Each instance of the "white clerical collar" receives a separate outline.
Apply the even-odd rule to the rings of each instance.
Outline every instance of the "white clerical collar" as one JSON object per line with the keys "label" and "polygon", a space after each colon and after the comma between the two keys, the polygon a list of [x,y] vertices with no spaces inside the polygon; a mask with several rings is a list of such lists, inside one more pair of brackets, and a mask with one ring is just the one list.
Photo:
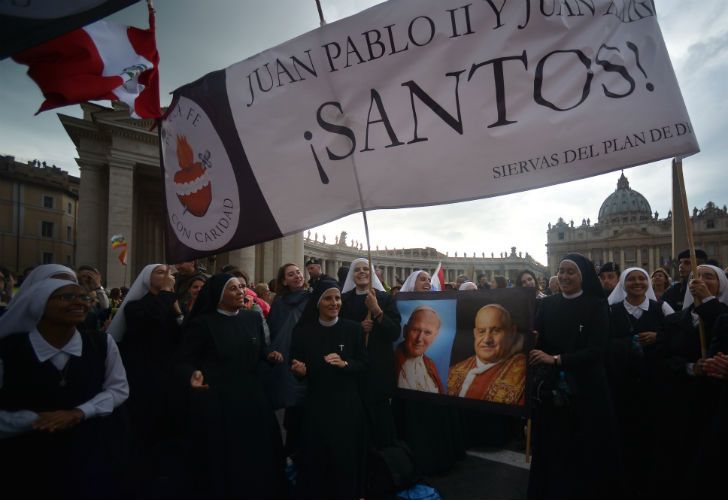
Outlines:
{"label": "white clerical collar", "polygon": [[562,292],[562,296],[566,299],[573,299],[578,297],[582,295],[583,294],[583,290],[580,290],[580,291],[573,294],[566,294]]}
{"label": "white clerical collar", "polygon": [[53,346],[47,342],[36,328],[29,335],[29,339],[32,347],[39,361],[42,363],[51,358],[60,352],[77,357],[81,357],[83,344],[80,333],[76,329],[70,340],[64,346],[59,349]]}
{"label": "white clerical collar", "polygon": [[645,312],[649,310],[649,298],[645,297],[644,301],[638,305],[633,305],[628,302],[626,298],[622,301],[627,312],[632,315],[636,317],[641,316],[641,312],[637,312],[638,310],[645,311]]}
{"label": "white clerical collar", "polygon": [[239,310],[232,311],[228,311],[221,308],[217,308],[217,312],[225,316],[230,316],[228,317],[237,316],[239,312]]}
{"label": "white clerical collar", "polygon": [[476,355],[476,366],[478,369],[482,369],[481,373],[486,370],[498,363],[486,363],[482,361]]}
{"label": "white clerical collar", "polygon": [[319,317],[319,322],[321,326],[329,327],[334,326],[338,321],[338,316],[331,320],[327,321],[320,318]]}
{"label": "white clerical collar", "polygon": [[475,378],[477,376],[485,372],[498,363],[485,363],[480,360],[476,354],[476,366],[470,369],[466,375],[460,390],[459,395],[461,397],[466,397],[467,393]]}
{"label": "white clerical collar", "polygon": [[356,295],[367,295],[368,293],[368,289],[360,290],[357,287],[356,290]]}

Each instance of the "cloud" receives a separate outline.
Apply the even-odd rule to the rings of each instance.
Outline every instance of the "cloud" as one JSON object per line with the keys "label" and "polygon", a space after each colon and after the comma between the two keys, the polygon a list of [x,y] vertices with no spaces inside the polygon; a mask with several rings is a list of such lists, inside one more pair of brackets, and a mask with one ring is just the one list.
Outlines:
{"label": "cloud", "polygon": [[[578,225],[585,217],[596,223],[600,205],[616,188],[619,171],[592,178],[500,197],[436,207],[376,211],[369,214],[372,244],[381,248],[430,246],[449,253],[498,255],[514,246],[546,263],[546,226],[561,217]],[[230,0],[211,3],[192,0],[161,1],[157,2],[157,23],[159,47],[162,58],[160,67],[162,100],[165,105],[171,100],[168,92],[209,72],[220,69],[317,27],[319,18],[313,1],[266,2]],[[684,160],[689,206],[703,207],[709,200],[722,206],[728,202],[724,185],[724,137],[727,126],[728,102],[724,95],[728,72],[728,12],[722,0],[660,0],[658,7],[658,17],[702,152]],[[38,158],[78,174],[74,159],[77,153],[55,114],[51,111],[33,117],[43,97],[25,73],[25,68],[9,60],[0,61],[0,96],[5,118],[0,121],[0,152],[25,160]],[[652,209],[664,217],[671,206],[671,169],[668,160],[626,170],[631,186],[646,197]],[[381,2],[374,0],[332,0],[322,2],[327,21],[332,22],[359,12]],[[350,234],[349,239],[365,241],[361,214],[356,214],[311,230],[326,234],[329,242],[344,229]],[[146,7],[137,3],[110,18],[115,21],[142,27],[146,26]],[[62,108],[61,113],[80,116],[80,107]]]}

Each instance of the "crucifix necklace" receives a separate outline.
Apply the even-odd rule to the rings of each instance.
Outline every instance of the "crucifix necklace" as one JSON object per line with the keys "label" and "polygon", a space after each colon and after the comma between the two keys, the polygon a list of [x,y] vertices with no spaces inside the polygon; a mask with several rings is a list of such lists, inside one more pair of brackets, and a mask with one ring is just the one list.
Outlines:
{"label": "crucifix necklace", "polygon": [[62,370],[60,370],[61,378],[59,382],[59,386],[62,387],[66,387],[67,385],[66,377],[70,364],[71,360],[69,359]]}

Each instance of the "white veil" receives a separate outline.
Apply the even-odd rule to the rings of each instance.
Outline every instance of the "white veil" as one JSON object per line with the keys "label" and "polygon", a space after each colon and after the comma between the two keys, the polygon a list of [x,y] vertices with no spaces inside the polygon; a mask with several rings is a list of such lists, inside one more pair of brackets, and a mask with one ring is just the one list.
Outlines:
{"label": "white veil", "polygon": [[42,317],[48,300],[52,293],[58,289],[70,285],[77,285],[77,283],[66,280],[47,278],[28,286],[25,293],[17,298],[13,303],[13,307],[8,309],[0,318],[0,338],[16,333],[24,333],[32,331],[36,326]]}
{"label": "white veil", "polygon": [[[356,287],[353,276],[354,276],[354,270],[357,264],[362,263],[369,265],[368,259],[364,258],[356,258],[351,264],[345,281],[341,291],[342,294],[348,292]],[[372,285],[372,288],[384,292],[385,290],[374,269],[370,269],[370,277]]]}
{"label": "white veil", "polygon": [[143,268],[130,288],[107,330],[107,333],[111,335],[116,342],[121,342],[126,331],[126,321],[124,311],[127,303],[133,301],[138,300],[145,296],[149,291],[150,285],[150,278],[152,273],[155,268],[164,264],[149,264]]}

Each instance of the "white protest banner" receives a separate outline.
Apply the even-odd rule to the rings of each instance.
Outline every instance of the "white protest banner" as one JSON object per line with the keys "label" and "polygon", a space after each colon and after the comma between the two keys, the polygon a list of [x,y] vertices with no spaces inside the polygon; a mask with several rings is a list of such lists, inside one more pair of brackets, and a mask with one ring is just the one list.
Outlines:
{"label": "white protest banner", "polygon": [[700,151],[659,29],[653,1],[596,0],[391,0],[346,19],[329,24],[178,89],[160,131],[168,216],[167,250],[171,259],[179,260],[247,246],[330,221],[361,209],[353,172],[358,172],[365,209],[423,206],[488,197],[564,182],[679,155],[684,156]]}

